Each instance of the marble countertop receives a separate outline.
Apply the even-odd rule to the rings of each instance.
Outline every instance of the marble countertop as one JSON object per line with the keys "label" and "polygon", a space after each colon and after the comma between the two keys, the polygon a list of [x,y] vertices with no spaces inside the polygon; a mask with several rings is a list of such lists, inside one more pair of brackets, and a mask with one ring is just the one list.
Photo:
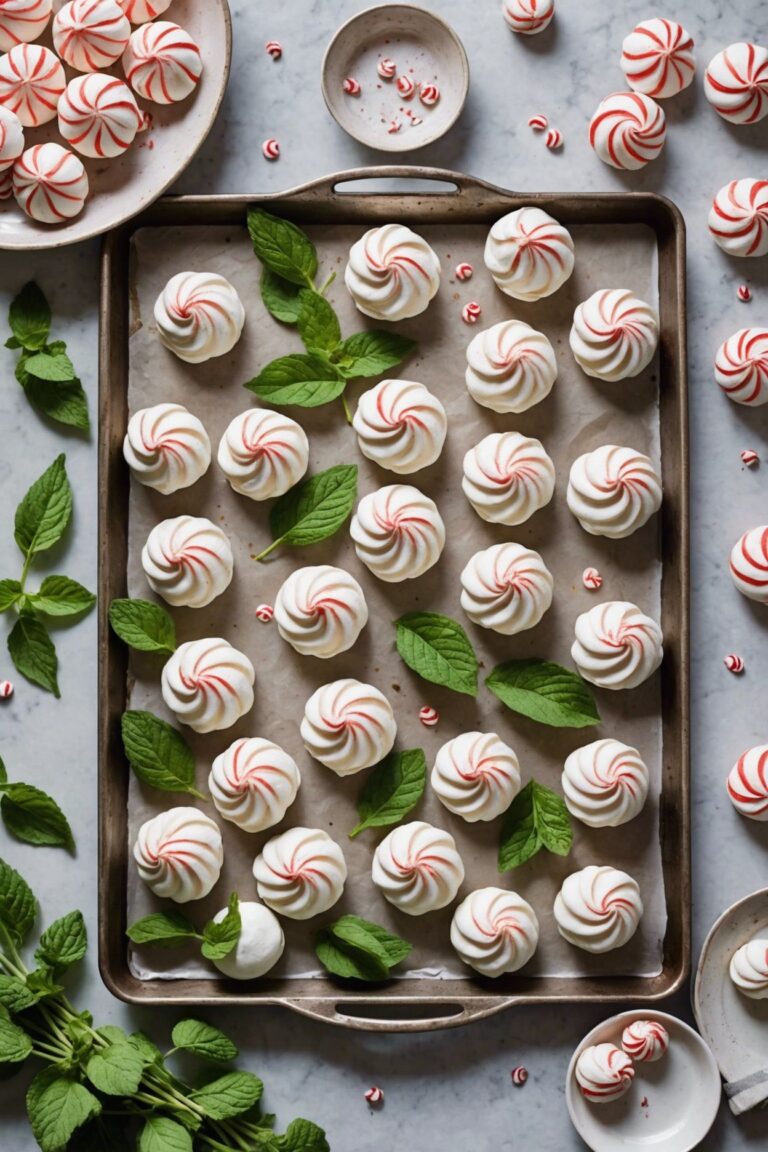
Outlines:
{"label": "marble countertop", "polygon": [[[549,33],[528,39],[511,36],[501,21],[499,0],[422,0],[451,22],[466,46],[473,76],[463,117],[447,137],[410,158],[413,162],[463,170],[520,191],[654,190],[680,205],[688,226],[689,326],[692,457],[692,511],[694,963],[709,925],[729,903],[766,883],[768,825],[747,825],[734,814],[722,788],[726,773],[743,748],[766,741],[764,687],[768,673],[767,618],[733,591],[726,568],[728,548],[741,532],[766,519],[768,408],[751,412],[725,402],[712,380],[712,357],[719,342],[742,325],[766,323],[768,261],[728,260],[707,237],[706,218],[713,193],[730,178],[767,176],[768,119],[751,128],[732,128],[711,111],[702,94],[702,70],[714,53],[736,40],[765,40],[765,22],[754,0],[697,0],[662,12],[684,23],[695,39],[699,73],[691,89],[665,106],[669,133],[662,157],[640,173],[622,175],[602,165],[586,145],[586,125],[600,98],[623,86],[618,57],[622,38],[637,21],[655,14],[641,1],[558,0],[558,17]],[[570,1127],[562,1089],[568,1058],[582,1035],[604,1015],[597,1007],[516,1010],[460,1031],[408,1036],[369,1035],[335,1030],[280,1010],[217,1012],[216,1021],[236,1038],[245,1064],[265,1078],[267,1107],[287,1120],[300,1113],[325,1126],[334,1152],[375,1152],[396,1147],[431,1152],[512,1148],[521,1132],[527,1148],[548,1152],[584,1147]],[[176,187],[178,192],[239,193],[281,189],[331,171],[386,160],[341,134],[319,98],[319,71],[323,50],[337,24],[365,6],[362,0],[233,0],[234,56],[231,83],[214,132]],[[60,702],[26,684],[11,668],[1,644],[0,675],[16,681],[16,695],[0,709],[0,748],[11,774],[32,780],[65,800],[79,847],[76,856],[9,843],[0,829],[0,850],[34,883],[48,917],[81,906],[96,941],[96,621],[93,615],[75,627],[57,629],[62,695]],[[1,349],[0,426],[0,554],[4,575],[14,574],[13,511],[20,496],[58,451],[65,450],[75,494],[74,528],[55,564],[91,588],[96,585],[96,445],[49,427],[30,410],[13,378],[13,354]],[[96,411],[98,244],[90,243],[53,253],[0,254],[0,313],[25,280],[35,276],[52,301],[56,335],[65,338]],[[75,999],[103,1022],[126,1022],[164,1037],[180,1013],[129,1009],[111,998],[99,979],[94,944],[86,967],[74,980]],[[729,1152],[761,1146],[768,1137],[767,1112],[736,1120],[723,1108],[705,1147]],[[0,1146],[18,1152],[36,1147],[24,1120],[24,1076],[0,1088]],[[525,122],[541,111],[565,134],[563,151],[550,153]],[[372,1082],[386,1089],[382,1111],[371,1113],[361,1095]],[[721,662],[728,651],[741,653],[748,667],[743,677],[730,676]],[[283,153],[277,163],[264,161],[259,146],[268,135],[279,139]],[[531,1073],[524,1089],[511,1087],[510,1069],[523,1062]],[[745,470],[738,453],[754,447],[765,461],[754,471]],[[262,48],[270,37],[282,41],[286,52],[277,65]],[[755,298],[747,306],[737,300],[737,285],[748,280]],[[663,1006],[688,1017],[686,995]]]}

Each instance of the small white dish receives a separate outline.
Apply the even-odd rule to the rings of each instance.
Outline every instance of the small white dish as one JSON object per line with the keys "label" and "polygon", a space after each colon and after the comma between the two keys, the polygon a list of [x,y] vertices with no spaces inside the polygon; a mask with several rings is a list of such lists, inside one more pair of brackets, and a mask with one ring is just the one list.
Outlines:
{"label": "small white dish", "polygon": [[[699,1146],[714,1122],[719,1107],[721,1091],[720,1078],[715,1059],[701,1036],[685,1023],[665,1013],[643,1009],[622,1013],[601,1023],[584,1038],[573,1054],[566,1077],[566,1101],[572,1122],[585,1143],[595,1152],[616,1152],[617,1148],[651,1149],[655,1152],[689,1152]],[[582,1096],[575,1079],[575,1063],[585,1047],[609,1041],[619,1046],[624,1028],[637,1019],[658,1019],[670,1035],[669,1051],[658,1061],[652,1063],[636,1062],[634,1082],[627,1093],[616,1101],[592,1104]]]}
{"label": "small white dish", "polygon": [[[381,151],[402,153],[423,147],[444,135],[456,121],[464,105],[469,85],[469,65],[463,45],[451,27],[437,15],[411,4],[387,4],[363,10],[340,27],[327,48],[322,65],[322,91],[328,109],[340,127],[361,143]],[[419,83],[437,84],[440,96],[435,104],[426,107],[420,100]],[[392,79],[382,79],[377,70],[381,58],[390,58],[398,67]],[[414,95],[407,99],[398,94],[397,77],[409,78],[415,85]],[[344,81],[349,78],[359,81],[361,91],[356,95],[344,92]]]}
{"label": "small white dish", "polygon": [[739,947],[757,936],[768,936],[768,888],[764,888],[739,901],[724,912],[711,929],[704,943],[696,972],[693,993],[693,1007],[698,1026],[714,1053],[724,1080],[731,1110],[737,1115],[763,1102],[768,1096],[768,1000],[752,1000],[738,991],[729,977],[730,959]]}

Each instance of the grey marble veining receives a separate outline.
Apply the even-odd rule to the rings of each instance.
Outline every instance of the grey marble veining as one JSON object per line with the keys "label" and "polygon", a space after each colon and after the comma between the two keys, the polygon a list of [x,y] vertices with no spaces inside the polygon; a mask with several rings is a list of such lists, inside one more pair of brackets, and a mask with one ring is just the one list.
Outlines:
{"label": "grey marble veining", "polygon": [[[658,13],[640,1],[561,0],[551,31],[529,39],[512,37],[501,22],[499,0],[424,0],[425,5],[448,18],[465,43],[473,75],[466,113],[450,135],[409,159],[470,172],[519,190],[652,189],[672,198],[686,214],[688,241],[693,497],[693,656],[694,958],[712,921],[732,901],[766,882],[768,826],[746,826],[732,811],[723,790],[724,776],[741,749],[767,739],[765,711],[768,618],[732,590],[726,569],[727,549],[744,529],[767,519],[768,408],[750,413],[724,401],[712,380],[711,362],[718,343],[737,328],[768,320],[768,262],[726,259],[707,236],[706,218],[712,195],[729,178],[766,175],[768,119],[753,128],[732,128],[716,116],[702,96],[702,69],[716,51],[738,39],[765,39],[765,7],[750,0],[701,0],[661,11],[685,24],[695,38],[699,73],[692,89],[666,105],[669,131],[663,157],[640,173],[622,175],[602,165],[586,146],[585,127],[600,98],[624,86],[617,60],[622,37],[637,21]],[[302,1113],[326,1126],[334,1152],[376,1152],[395,1147],[431,1152],[518,1148],[555,1152],[583,1147],[569,1125],[563,1097],[563,1077],[573,1046],[604,1014],[595,1008],[564,1008],[518,1010],[460,1031],[399,1037],[346,1033],[282,1012],[218,1012],[218,1022],[238,1039],[245,1064],[265,1077],[268,1107],[286,1119]],[[216,129],[176,188],[185,192],[255,192],[286,187],[330,171],[385,160],[342,135],[327,115],[318,90],[323,49],[337,24],[365,6],[360,0],[235,0],[233,77]],[[10,673],[0,647],[0,676],[12,675],[18,692],[0,712],[0,747],[9,770],[57,793],[71,814],[78,844],[77,857],[7,843],[0,829],[0,849],[36,884],[48,919],[70,907],[82,906],[95,939],[96,849],[96,628],[94,616],[74,627],[57,629],[63,700],[56,702]],[[0,349],[0,488],[0,576],[15,574],[11,519],[19,496],[59,450],[66,449],[76,500],[74,531],[51,567],[96,586],[96,445],[55,431],[30,411],[12,377],[13,355]],[[97,243],[54,254],[0,255],[0,310],[28,277],[37,277],[53,303],[56,334],[66,338],[95,410],[97,382]],[[94,951],[73,992],[102,1021],[129,1021],[161,1037],[178,1017],[173,1011],[130,1011],[107,995],[98,975]],[[705,1147],[724,1152],[762,1147],[768,1137],[768,1113],[736,1120],[723,1110]],[[0,1148],[25,1152],[35,1147],[23,1117],[24,1076],[0,1087]],[[533,112],[545,112],[566,137],[562,153],[550,153],[525,122]],[[361,1094],[373,1082],[383,1085],[387,1100],[382,1112],[370,1114]],[[748,671],[739,679],[726,673],[721,657],[732,650],[744,655]],[[262,159],[259,145],[268,135],[279,138],[283,156],[273,165]],[[749,445],[765,458],[756,472],[744,470],[738,452]],[[523,1061],[532,1075],[524,1089],[512,1089],[508,1071]],[[274,64],[262,49],[269,37],[284,42],[284,59]],[[746,279],[753,289],[752,304],[739,304],[735,288]],[[680,995],[669,1007],[686,1014],[686,998]]]}

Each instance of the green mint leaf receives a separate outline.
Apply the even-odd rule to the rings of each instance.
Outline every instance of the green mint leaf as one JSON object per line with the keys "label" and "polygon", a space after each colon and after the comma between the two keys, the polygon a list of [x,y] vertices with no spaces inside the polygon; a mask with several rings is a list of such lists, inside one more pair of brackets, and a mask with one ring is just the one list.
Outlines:
{"label": "green mint leaf", "polygon": [[172,947],[198,937],[194,925],[179,912],[151,914],[137,921],[126,930],[126,934],[130,940],[137,944],[155,943],[159,945]]}
{"label": "green mint leaf", "polygon": [[27,985],[25,981],[9,975],[0,974],[0,1005],[12,1014],[19,1013],[32,1006],[36,1003],[38,998],[35,994]]}
{"label": "green mint leaf", "polygon": [[109,610],[109,620],[112,628],[119,638],[131,647],[140,651],[172,654],[176,647],[176,634],[173,620],[167,611],[158,604],[138,599],[116,599],[111,602]]}
{"label": "green mint leaf", "polygon": [[145,1066],[156,1065],[159,1067],[163,1065],[163,1056],[159,1048],[142,1032],[133,1032],[128,1037],[128,1042],[132,1044],[141,1055]]}
{"label": "green mint leaf", "polygon": [[201,1107],[209,1118],[215,1120],[226,1120],[246,1113],[257,1103],[263,1093],[263,1084],[257,1077],[247,1072],[240,1071],[229,1073],[213,1081],[191,1095],[191,1099]]}
{"label": "green mint leaf", "polygon": [[593,695],[584,680],[576,673],[553,662],[535,658],[510,661],[496,666],[486,680],[486,685],[508,708],[540,723],[551,726],[580,728],[597,724],[600,718]]}
{"label": "green mint leaf", "polygon": [[30,1038],[20,1026],[12,1021],[6,1008],[2,1007],[0,1011],[0,1065],[21,1063],[31,1054],[33,1045]]}
{"label": "green mint leaf", "polygon": [[353,915],[345,915],[329,926],[328,930],[339,940],[363,951],[367,951],[381,958],[389,969],[404,960],[412,950],[412,946],[405,940],[389,932],[380,925]]}
{"label": "green mint leaf", "polygon": [[74,848],[74,839],[68,820],[55,800],[43,791],[27,783],[12,783],[3,785],[3,794],[0,800],[0,814],[8,831],[20,841],[36,846],[62,847],[70,850]]}
{"label": "green mint leaf", "polygon": [[58,617],[68,617],[88,611],[96,602],[96,597],[74,579],[61,575],[51,575],[44,578],[38,593],[28,596],[35,610],[49,616]]}
{"label": "green mint leaf", "polygon": [[341,331],[338,318],[333,308],[327,300],[316,292],[308,289],[302,289],[299,294],[300,309],[297,323],[300,336],[308,352],[313,353],[332,353],[341,343]]}
{"label": "green mint leaf", "polygon": [[247,215],[247,225],[255,254],[269,269],[291,283],[304,287],[313,285],[318,265],[315,247],[303,231],[295,225],[260,209],[249,209]]}
{"label": "green mint leaf", "polygon": [[81,911],[73,911],[57,920],[46,929],[41,936],[39,945],[35,952],[35,957],[41,965],[45,965],[55,971],[64,970],[84,958],[87,950],[87,932]]}
{"label": "green mint leaf", "polygon": [[50,548],[61,538],[70,520],[72,509],[72,493],[65,467],[65,457],[62,453],[45,472],[33,484],[16,510],[14,535],[20,549],[26,558]]}
{"label": "green mint leaf", "polygon": [[178,1022],[172,1032],[172,1042],[176,1049],[187,1051],[217,1062],[225,1062],[235,1059],[239,1052],[234,1043],[220,1030],[202,1021],[190,1019]]}
{"label": "green mint leaf", "polygon": [[87,1088],[68,1075],[61,1074],[55,1067],[42,1069],[31,1082],[26,1098],[27,1112],[34,1136],[43,1152],[65,1152],[73,1133],[90,1119],[99,1115],[101,1111],[101,1103]]}
{"label": "green mint leaf", "polygon": [[23,614],[17,620],[7,638],[7,647],[13,663],[17,670],[31,682],[52,693],[58,699],[60,695],[57,678],[58,662],[54,645],[43,622],[34,616]]}
{"label": "green mint leaf", "polygon": [[413,612],[405,615],[395,621],[397,650],[406,665],[427,681],[473,696],[477,696],[477,659],[471,644],[462,626],[448,617],[433,613]]}
{"label": "green mint leaf", "polygon": [[[144,1061],[138,1050],[123,1037],[113,1039],[109,1036],[110,1042],[108,1047],[94,1051],[88,1060],[85,1069],[86,1075],[91,1083],[98,1091],[111,1096],[133,1096],[138,1090],[144,1070]],[[100,1034],[104,1033],[106,1029],[100,1029]]]}
{"label": "green mint leaf", "polygon": [[283,323],[293,325],[297,323],[300,311],[299,288],[294,284],[282,278],[265,266],[262,271],[260,282],[260,288],[262,299],[267,309],[274,318]]}
{"label": "green mint leaf", "polygon": [[121,721],[121,732],[124,751],[133,771],[142,782],[163,791],[184,793],[202,798],[202,794],[194,788],[195,774],[195,762],[193,753],[178,730],[164,720],[146,711],[129,711],[123,714]]}
{"label": "green mint leaf", "polygon": [[549,851],[557,855],[568,856],[573,842],[573,831],[570,816],[563,797],[533,780],[533,803],[537,830],[543,846]]}
{"label": "green mint leaf", "polygon": [[417,804],[423,795],[426,784],[426,759],[423,751],[418,748],[391,753],[372,771],[363,784],[357,803],[357,808],[360,821],[349,834],[352,839],[368,828],[383,827],[399,823]]}
{"label": "green mint leaf", "polygon": [[400,363],[417,348],[416,342],[388,331],[370,330],[347,337],[337,350],[336,358],[342,372],[347,378],[376,376],[388,371]]}
{"label": "green mint leaf", "polygon": [[24,363],[24,369],[28,375],[49,382],[70,382],[76,379],[74,367],[68,355],[63,352],[52,354],[48,350],[44,350],[27,357]]}
{"label": "green mint leaf", "polygon": [[37,912],[37,901],[30,887],[20,874],[0,858],[0,922],[9,932],[16,943],[22,944],[34,922]]}
{"label": "green mint leaf", "polygon": [[8,349],[15,350],[21,348],[22,346],[19,340],[15,337],[11,335],[5,342],[4,346]]}
{"label": "green mint leaf", "polygon": [[6,767],[4,762],[0,756],[0,786],[6,784],[8,780],[8,776]]}
{"label": "green mint leaf", "polygon": [[182,1126],[169,1118],[162,1116],[151,1116],[146,1119],[138,1138],[138,1152],[192,1152],[193,1146],[192,1135]]}
{"label": "green mint leaf", "polygon": [[62,382],[54,382],[37,378],[26,371],[27,354],[20,358],[15,370],[16,377],[31,404],[42,413],[58,423],[84,431],[89,431],[90,427],[87,398],[80,379],[76,378]]}
{"label": "green mint leaf", "polygon": [[230,954],[238,942],[242,928],[238,897],[236,893],[231,893],[228,903],[228,909],[224,918],[218,922],[211,920],[206,923],[203,929],[203,942],[201,946],[201,953],[208,960],[219,960]]}
{"label": "green mint leaf", "polygon": [[343,979],[351,979],[369,982],[379,982],[388,979],[389,968],[381,953],[373,954],[369,951],[356,948],[336,937],[330,929],[324,928],[317,933],[315,939],[315,952],[323,967],[330,973]]}
{"label": "green mint leaf", "polygon": [[277,1146],[281,1152],[330,1152],[330,1146],[323,1130],[313,1122],[298,1118],[290,1123],[284,1134],[277,1137]]}
{"label": "green mint leaf", "polygon": [[[47,341],[51,322],[51,310],[43,293],[36,283],[28,282],[11,302],[9,309],[9,325],[18,346],[34,351],[43,347]],[[11,346],[10,341],[5,346]]]}
{"label": "green mint leaf", "polygon": [[90,1055],[94,1046],[94,1038],[91,1031],[92,1019],[89,1013],[81,1013],[79,1016],[68,1020],[63,1026],[67,1035],[72,1042],[73,1048],[72,1057],[79,1063],[84,1062]]}
{"label": "green mint leaf", "polygon": [[21,583],[17,580],[9,579],[0,580],[0,612],[4,612],[15,605],[23,595]]}
{"label": "green mint leaf", "polygon": [[285,355],[271,362],[253,379],[244,385],[261,399],[276,406],[318,407],[327,404],[340,396],[346,387],[346,380],[339,370],[324,356],[316,353]]}
{"label": "green mint leaf", "polygon": [[53,980],[50,971],[46,968],[37,968],[28,974],[26,980],[28,988],[33,992],[37,1000],[40,1000],[55,996],[62,992],[62,987]]}
{"label": "green mint leaf", "polygon": [[281,543],[298,546],[306,546],[326,539],[339,530],[351,514],[357,495],[357,465],[336,465],[301,482],[277,500],[270,514],[270,525],[274,541],[268,552]]}
{"label": "green mint leaf", "polygon": [[505,815],[501,831],[498,861],[499,872],[509,871],[523,864],[538,852],[543,845],[536,826],[533,797],[533,781],[530,781],[516,796]]}

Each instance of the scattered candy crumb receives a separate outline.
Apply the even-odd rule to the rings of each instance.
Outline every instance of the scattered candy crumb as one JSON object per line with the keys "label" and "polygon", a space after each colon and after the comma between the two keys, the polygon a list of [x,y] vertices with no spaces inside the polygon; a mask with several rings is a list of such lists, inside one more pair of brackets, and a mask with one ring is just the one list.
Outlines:
{"label": "scattered candy crumb", "polygon": [[278,141],[273,138],[265,140],[262,146],[262,153],[267,160],[273,161],[279,158],[280,154],[280,146]]}
{"label": "scattered candy crumb", "polygon": [[561,148],[564,142],[562,133],[558,129],[552,128],[547,131],[547,134],[545,140],[546,147],[551,150],[556,150]]}
{"label": "scattered candy crumb", "polygon": [[464,322],[468,324],[476,324],[482,313],[481,305],[475,301],[470,301],[463,307],[461,315]]}
{"label": "scattered candy crumb", "polygon": [[727,654],[724,659],[724,663],[729,672],[736,674],[740,674],[744,671],[745,665],[743,660],[738,654]]}
{"label": "scattered candy crumb", "polygon": [[471,279],[474,270],[472,265],[467,262],[462,262],[456,265],[455,272],[456,279],[463,282]]}
{"label": "scattered candy crumb", "polygon": [[757,452],[751,449],[745,449],[740,452],[740,457],[743,463],[748,467],[755,467],[759,462],[759,456]]}
{"label": "scattered candy crumb", "polygon": [[365,1098],[368,1103],[373,1106],[377,1106],[382,1104],[384,1100],[384,1094],[382,1089],[377,1086],[373,1086],[365,1092]]}
{"label": "scattered candy crumb", "polygon": [[398,76],[396,83],[397,90],[403,100],[411,100],[415,94],[416,86],[413,80],[407,76]]}
{"label": "scattered candy crumb", "polygon": [[419,98],[422,104],[428,107],[434,106],[440,99],[440,92],[438,86],[433,83],[422,83],[419,88]]}
{"label": "scattered candy crumb", "polygon": [[383,79],[390,80],[395,77],[397,69],[395,62],[391,58],[385,57],[379,61],[377,68],[378,75]]}
{"label": "scattered candy crumb", "polygon": [[516,1066],[511,1072],[512,1083],[517,1087],[523,1086],[527,1082],[529,1075],[527,1069],[523,1066]]}
{"label": "scattered candy crumb", "polygon": [[274,608],[268,604],[264,603],[258,605],[255,611],[255,615],[258,620],[263,623],[268,623],[272,620],[274,613]]}
{"label": "scattered candy crumb", "polygon": [[548,118],[542,114],[537,114],[532,116],[528,120],[528,126],[535,131],[544,131],[548,128],[549,124]]}
{"label": "scattered candy crumb", "polygon": [[265,46],[265,51],[276,61],[281,58],[283,50],[282,45],[277,40],[269,40]]}
{"label": "scattered candy crumb", "polygon": [[400,121],[394,118],[390,123],[387,129],[387,134],[394,134],[399,132],[402,126]]}
{"label": "scattered candy crumb", "polygon": [[602,575],[595,567],[587,567],[582,574],[582,582],[585,588],[592,590],[596,590],[602,587],[603,581]]}
{"label": "scattered candy crumb", "polygon": [[738,299],[743,302],[749,302],[752,298],[751,290],[747,284],[741,284],[737,291]]}
{"label": "scattered candy crumb", "polygon": [[0,683],[0,699],[5,700],[9,699],[14,694],[14,685],[9,680],[2,680]]}
{"label": "scattered candy crumb", "polygon": [[439,713],[434,707],[428,706],[423,706],[419,713],[419,721],[426,727],[435,727],[439,721]]}
{"label": "scattered candy crumb", "polygon": [[649,1107],[649,1103],[648,1099],[645,1095],[640,1102],[640,1106],[642,1109],[646,1109]]}
{"label": "scattered candy crumb", "polygon": [[343,82],[343,90],[345,94],[353,96],[359,96],[362,90],[360,82],[355,78],[350,76],[345,78]]}

